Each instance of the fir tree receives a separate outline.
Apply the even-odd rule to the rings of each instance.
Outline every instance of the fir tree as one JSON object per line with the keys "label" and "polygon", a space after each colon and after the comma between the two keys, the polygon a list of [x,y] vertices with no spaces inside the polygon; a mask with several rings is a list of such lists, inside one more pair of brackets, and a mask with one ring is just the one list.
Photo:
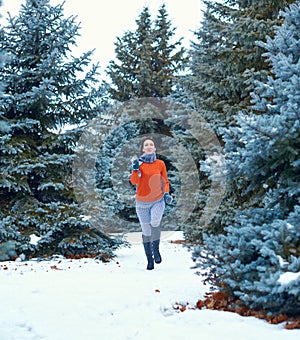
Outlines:
{"label": "fir tree", "polygon": [[[300,192],[299,188],[300,176],[299,165],[300,131],[299,126],[300,118],[299,113],[300,101],[299,90],[300,68],[300,1],[280,13],[284,20],[283,25],[276,27],[274,38],[268,37],[266,43],[260,42],[259,46],[267,50],[264,55],[271,66],[273,76],[269,76],[267,82],[257,81],[252,95],[253,113],[246,115],[241,113],[236,119],[236,125],[227,130],[225,137],[229,176],[238,183],[242,180],[242,190],[238,190],[242,196],[250,194],[254,207],[243,210],[237,210],[234,225],[227,227],[224,235],[205,237],[205,246],[207,253],[202,259],[202,264],[208,269],[209,281],[218,287],[248,306],[274,314],[299,315],[300,305],[300,240]],[[249,185],[244,187],[245,179]],[[286,281],[286,276],[293,277]]]}
{"label": "fir tree", "polygon": [[[106,212],[100,216],[101,222],[108,230],[112,230],[120,232],[139,231],[140,229],[134,206],[135,188],[130,184],[129,179],[131,172],[131,158],[134,156],[140,156],[140,143],[143,136],[148,135],[156,135],[158,152],[157,156],[167,162],[167,168],[171,167],[170,161],[164,158],[165,153],[162,149],[159,140],[163,137],[161,136],[170,134],[169,127],[164,124],[165,111],[168,104],[159,98],[137,98],[111,108],[108,112],[113,118],[113,125],[107,126],[108,130],[101,144],[101,148],[95,158],[97,198],[93,200],[94,207],[89,210],[104,211]],[[164,227],[170,231],[170,227]]]}
{"label": "fir tree", "polygon": [[[113,214],[126,220],[121,225],[121,230],[130,230],[130,228],[137,228],[137,220],[133,205],[134,190],[130,185],[128,181],[130,173],[130,158],[134,155],[138,154],[139,136],[154,134],[171,136],[170,128],[164,120],[159,118],[166,104],[159,100],[172,92],[176,73],[180,70],[185,59],[184,50],[181,46],[181,40],[174,42],[175,28],[173,28],[164,5],[159,8],[157,17],[153,21],[150,15],[148,7],[144,7],[136,21],[136,30],[126,32],[115,44],[115,50],[117,61],[111,61],[107,71],[112,83],[108,87],[112,99],[122,102],[129,102],[119,106],[121,110],[134,110],[138,115],[134,115],[134,122],[127,121],[124,115],[120,115],[116,112],[112,113],[115,119],[115,126],[119,127],[106,139],[97,161],[98,176],[97,187],[110,210],[110,214],[107,218],[107,225],[111,223]],[[123,185],[117,191],[113,185],[113,173],[117,170],[119,178],[124,177]],[[165,159],[168,170],[172,168],[171,160]],[[128,148],[123,147],[129,142]],[[117,223],[114,223],[114,228],[117,228]],[[129,141],[135,140],[134,144]],[[126,195],[130,198],[125,199]]]}
{"label": "fir tree", "polygon": [[[97,82],[97,65],[91,65],[91,51],[79,57],[70,56],[71,48],[76,42],[79,28],[73,16],[65,18],[63,14],[63,5],[51,6],[48,0],[28,0],[21,8],[19,15],[13,18],[9,17],[0,42],[0,47],[8,54],[8,60],[1,68],[1,82],[5,83],[4,95],[0,99],[1,115],[1,142],[0,146],[1,160],[0,164],[1,170],[0,186],[1,208],[0,238],[3,243],[9,240],[14,241],[16,252],[32,256],[50,255],[57,253],[70,256],[78,255],[82,256],[102,254],[106,256],[112,253],[110,248],[114,242],[107,236],[96,230],[92,230],[92,226],[81,217],[83,213],[76,203],[71,183],[72,162],[77,130],[63,133],[63,128],[67,125],[73,124],[78,126],[99,113],[101,100],[101,91],[93,88]],[[41,238],[36,245],[29,241],[32,234]]]}
{"label": "fir tree", "polygon": [[[0,51],[0,67],[2,67],[4,62],[5,56],[3,52],[4,51]],[[5,84],[0,84],[0,95],[2,95],[3,85]],[[0,0],[0,8],[2,5],[2,0]],[[2,34],[2,30],[1,28],[0,35]],[[2,16],[0,13],[0,18],[2,18]]]}
{"label": "fir tree", "polygon": [[[271,72],[270,67],[263,56],[264,49],[255,42],[259,41],[265,41],[267,35],[272,35],[274,27],[281,20],[278,16],[279,11],[292,1],[253,1],[226,0],[222,1],[203,1],[207,8],[203,14],[203,21],[199,30],[195,32],[196,40],[191,47],[189,64],[191,73],[184,77],[182,84],[186,95],[191,101],[194,111],[190,118],[192,126],[201,129],[200,117],[205,119],[215,131],[222,145],[224,145],[224,139],[221,133],[225,127],[235,124],[234,119],[237,112],[249,113],[251,110],[250,93],[253,89],[253,85],[256,80],[264,81]],[[222,232],[223,226],[232,221],[235,208],[242,206],[247,207],[250,203],[250,196],[240,195],[240,190],[244,190],[241,180],[238,188],[234,182],[228,183],[224,202],[215,217],[209,225],[202,226],[203,229],[208,227],[216,232]],[[194,240],[201,236],[193,228],[185,233],[188,238]]]}
{"label": "fir tree", "polygon": [[211,1],[203,0],[206,8],[200,29],[195,32],[196,42],[192,43],[190,54],[191,58],[189,64],[191,72],[183,84],[189,93],[194,106],[204,118],[208,120],[219,134],[221,126],[226,126],[232,121],[235,114],[241,111],[250,112],[250,93],[253,88],[253,80],[264,80],[269,72],[269,67],[262,55],[263,51],[261,47],[257,45],[256,41],[265,41],[265,37],[272,34],[274,26],[279,23],[278,12],[294,0],[277,1],[279,0],[265,1],[257,0],[252,2],[237,0]]}
{"label": "fir tree", "polygon": [[117,61],[111,61],[108,67],[107,72],[111,80],[109,91],[113,99],[123,102],[132,98],[155,97],[163,97],[172,92],[176,72],[181,69],[184,59],[184,50],[181,46],[181,41],[172,42],[175,32],[167,13],[164,4],[159,10],[156,20],[152,21],[148,7],[144,7],[136,21],[137,27],[135,31],[127,31],[115,44],[115,50]]}

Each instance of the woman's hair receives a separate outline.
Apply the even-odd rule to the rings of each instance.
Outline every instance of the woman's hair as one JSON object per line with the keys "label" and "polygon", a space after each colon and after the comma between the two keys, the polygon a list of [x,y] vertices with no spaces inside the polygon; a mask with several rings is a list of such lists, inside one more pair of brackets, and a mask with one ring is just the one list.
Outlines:
{"label": "woman's hair", "polygon": [[152,137],[148,136],[145,137],[144,136],[141,142],[140,148],[140,152],[143,153],[144,142],[147,140],[151,140],[154,144],[155,145],[156,145],[155,141]]}

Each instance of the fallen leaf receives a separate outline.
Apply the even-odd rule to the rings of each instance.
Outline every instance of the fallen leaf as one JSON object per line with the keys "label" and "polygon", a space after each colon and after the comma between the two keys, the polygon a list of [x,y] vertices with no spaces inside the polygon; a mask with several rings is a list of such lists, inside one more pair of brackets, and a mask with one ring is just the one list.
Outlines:
{"label": "fallen leaf", "polygon": [[300,327],[300,321],[293,321],[295,322],[287,323],[285,326],[285,328],[289,330],[295,329],[299,329]]}

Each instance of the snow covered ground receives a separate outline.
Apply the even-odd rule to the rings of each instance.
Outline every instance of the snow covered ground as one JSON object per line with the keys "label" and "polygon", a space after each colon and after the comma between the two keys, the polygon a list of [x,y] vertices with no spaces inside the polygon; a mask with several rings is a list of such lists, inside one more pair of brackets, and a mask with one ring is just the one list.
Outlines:
{"label": "snow covered ground", "polygon": [[[0,262],[1,303],[0,308],[0,340],[46,339],[51,340],[123,340],[127,339],[156,340],[196,339],[215,340],[255,340],[285,340],[300,339],[300,330],[284,330],[284,324],[272,325],[253,317],[242,317],[234,313],[191,309],[209,288],[201,284],[201,278],[194,274],[195,270],[190,269],[193,265],[190,254],[182,245],[170,243],[170,239],[182,239],[181,232],[164,235],[161,245],[163,262],[151,271],[145,270],[146,264],[142,243],[137,242],[136,234],[127,240],[132,242],[131,248],[123,248],[117,251],[117,257],[110,264],[91,259],[71,260],[58,258],[50,261]],[[187,305],[187,309],[183,312],[173,309],[178,304]]]}

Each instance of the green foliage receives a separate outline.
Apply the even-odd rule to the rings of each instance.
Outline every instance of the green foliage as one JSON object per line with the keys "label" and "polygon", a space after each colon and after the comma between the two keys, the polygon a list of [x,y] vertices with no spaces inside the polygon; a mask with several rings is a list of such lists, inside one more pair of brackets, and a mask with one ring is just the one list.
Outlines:
{"label": "green foliage", "polygon": [[[207,280],[217,288],[227,292],[230,297],[234,296],[240,305],[246,305],[253,309],[264,311],[274,315],[279,314],[298,315],[300,310],[299,289],[300,276],[299,245],[300,228],[299,221],[299,207],[285,219],[278,215],[278,209],[276,212],[265,209],[251,209],[240,214],[237,218],[238,224],[226,228],[226,234],[221,234],[217,236],[204,236],[205,242],[205,251],[200,254],[195,251],[194,256],[201,256],[201,266],[206,269]],[[284,279],[285,275],[290,276],[294,274],[292,279]]]}
{"label": "green foliage", "polygon": [[161,5],[156,20],[152,21],[148,7],[144,7],[136,22],[138,28],[134,31],[128,31],[120,38],[118,38],[115,44],[115,50],[117,61],[111,61],[108,67],[107,72],[111,80],[109,87],[110,96],[114,99],[123,102],[132,98],[155,97],[164,97],[171,93],[175,78],[176,72],[182,68],[182,65],[185,60],[184,53],[184,49],[180,47],[182,41],[172,42],[175,30],[168,19],[168,15],[165,6]]}
{"label": "green foliage", "polygon": [[[102,103],[103,91],[97,86],[98,67],[91,64],[91,51],[79,57],[70,56],[71,46],[75,44],[78,33],[78,27],[74,17],[64,18],[63,5],[51,6],[48,0],[27,0],[16,17],[8,19],[8,25],[4,27],[0,41],[0,47],[8,56],[6,63],[0,67],[0,81],[5,83],[4,94],[0,99],[0,131],[1,135],[0,148],[1,161],[0,192],[1,204],[0,241],[15,240],[17,253],[23,252],[28,256],[45,256],[56,253],[89,255],[101,253],[110,254],[114,243],[96,230],[85,232],[91,228],[83,218],[84,212],[75,202],[75,197],[72,186],[72,171],[73,151],[80,129],[65,131],[65,127],[71,124],[82,125],[89,119],[99,114],[103,107]],[[31,243],[30,238],[33,234],[41,238],[37,245]]]}
{"label": "green foliage", "polygon": [[0,261],[5,261],[10,259],[16,257],[17,253],[16,252],[15,246],[15,242],[11,241],[7,241],[9,242],[4,242],[0,244]]}
{"label": "green foliage", "polygon": [[300,69],[299,65],[300,19],[300,1],[281,12],[284,24],[276,27],[274,37],[267,37],[266,42],[257,43],[267,51],[264,55],[272,67],[273,76],[268,77],[267,82],[256,82],[252,96],[253,110],[260,111],[260,115],[252,113],[247,115],[240,113],[236,118],[236,124],[226,130],[224,136],[228,175],[235,184],[241,197],[250,196],[251,206],[247,209],[237,209],[233,223],[227,226],[223,235],[205,235],[205,253],[200,254],[202,263],[208,270],[208,280],[219,288],[226,291],[243,303],[255,309],[263,310],[272,314],[299,315],[300,305],[300,241],[300,193],[299,150],[300,144],[299,111],[300,104],[299,89]]}
{"label": "green foliage", "polygon": [[[140,228],[134,207],[135,187],[130,184],[129,179],[131,172],[131,158],[134,156],[140,156],[140,144],[142,137],[149,134],[156,137],[157,151],[158,158],[163,159],[166,163],[168,171],[172,168],[172,164],[166,156],[165,151],[162,146],[166,144],[162,141],[164,135],[171,135],[169,126],[165,124],[164,119],[159,119],[162,114],[163,101],[155,98],[144,98],[142,99],[132,100],[108,111],[110,115],[114,117],[114,121],[101,144],[101,147],[95,156],[96,182],[97,199],[91,199],[93,206],[90,210],[102,211],[101,206],[105,205],[105,213],[101,215],[101,222],[109,229],[120,232],[140,231]],[[167,230],[172,229],[172,225],[164,225],[163,228]],[[131,115],[124,114],[125,110],[131,111]]]}
{"label": "green foliage", "polygon": [[[181,79],[180,84],[184,88],[181,92],[182,100],[189,101],[196,113],[192,118],[191,126],[196,126],[200,119],[205,119],[218,136],[221,146],[225,143],[223,134],[224,128],[235,125],[235,117],[238,112],[242,112],[247,115],[251,110],[251,94],[257,81],[265,81],[272,72],[268,61],[263,57],[264,49],[256,41],[266,41],[266,36],[273,35],[274,26],[282,21],[278,16],[279,11],[292,1],[251,1],[225,0],[223,1],[203,1],[206,7],[203,13],[203,20],[199,30],[195,32],[195,40],[191,45],[189,67],[192,72]],[[210,224],[205,227],[215,232],[222,232],[224,226],[232,222],[235,209],[246,208],[250,206],[259,206],[259,202],[251,200],[251,195],[241,195],[241,191],[246,191],[248,184],[240,176],[239,183],[232,181],[227,183],[226,194],[218,212]],[[186,232],[186,237],[193,241],[198,238],[198,232],[194,235],[192,230]],[[206,187],[211,184],[208,180]],[[255,114],[261,114],[257,110]]]}
{"label": "green foliage", "polygon": [[190,98],[202,116],[210,122],[218,132],[221,126],[226,126],[232,122],[233,115],[240,111],[249,112],[251,98],[250,93],[253,89],[253,80],[265,80],[271,69],[262,56],[263,50],[255,41],[265,41],[266,35],[272,35],[274,25],[279,24],[278,15],[279,11],[292,1],[252,1],[226,0],[222,2],[216,1],[204,1],[206,8],[203,14],[204,19],[200,28],[195,34],[197,41],[192,43],[190,66],[191,74],[183,81],[183,85],[190,94]]}

